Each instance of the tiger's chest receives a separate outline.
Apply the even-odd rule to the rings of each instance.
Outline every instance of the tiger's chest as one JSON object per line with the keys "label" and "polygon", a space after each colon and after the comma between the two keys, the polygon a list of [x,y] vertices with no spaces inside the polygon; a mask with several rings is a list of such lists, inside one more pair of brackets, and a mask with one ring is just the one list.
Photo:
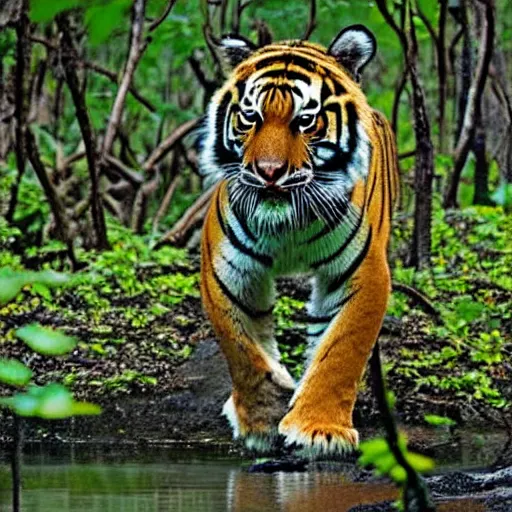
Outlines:
{"label": "tiger's chest", "polygon": [[322,222],[317,221],[305,228],[279,234],[259,234],[254,245],[254,252],[268,257],[268,271],[273,277],[281,276],[312,273],[318,271],[333,274],[339,273],[345,266],[347,261],[351,259],[351,254],[357,252],[362,240],[361,233],[366,230],[361,229],[363,223],[352,217],[347,217],[347,219],[336,226],[328,226]]}

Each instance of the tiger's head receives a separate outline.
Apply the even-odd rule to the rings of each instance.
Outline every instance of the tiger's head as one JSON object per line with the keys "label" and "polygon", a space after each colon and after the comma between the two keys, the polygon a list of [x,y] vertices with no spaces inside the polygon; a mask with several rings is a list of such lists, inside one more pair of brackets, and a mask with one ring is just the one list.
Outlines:
{"label": "tiger's head", "polygon": [[347,211],[351,192],[357,182],[367,176],[371,157],[371,146],[368,132],[370,110],[358,83],[360,72],[375,54],[376,43],[373,36],[365,27],[358,25],[344,29],[334,40],[329,49],[304,41],[288,41],[269,45],[258,49],[250,42],[240,37],[225,37],[219,41],[218,51],[224,65],[231,73],[226,83],[213,97],[207,111],[204,136],[200,158],[201,170],[209,182],[227,178],[231,205],[247,219],[256,219],[279,230],[286,226],[303,227],[316,218],[328,223],[337,222]]}

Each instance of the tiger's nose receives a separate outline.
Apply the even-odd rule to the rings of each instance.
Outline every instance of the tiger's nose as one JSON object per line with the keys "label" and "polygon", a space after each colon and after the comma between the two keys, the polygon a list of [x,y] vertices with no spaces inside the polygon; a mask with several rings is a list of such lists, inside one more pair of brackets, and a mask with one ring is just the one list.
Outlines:
{"label": "tiger's nose", "polygon": [[282,161],[272,160],[259,160],[254,162],[254,169],[257,175],[258,175],[265,181],[269,184],[273,184],[279,180],[287,171],[287,166],[286,162]]}

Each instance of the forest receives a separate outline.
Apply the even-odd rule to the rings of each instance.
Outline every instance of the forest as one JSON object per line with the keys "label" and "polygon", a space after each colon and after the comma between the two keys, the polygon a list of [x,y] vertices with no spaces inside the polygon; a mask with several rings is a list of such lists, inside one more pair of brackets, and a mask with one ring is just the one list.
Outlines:
{"label": "forest", "polygon": [[[512,21],[512,3],[508,0],[33,0],[0,0],[0,510],[168,510],[394,510],[455,510],[458,502],[470,510],[512,510]],[[378,52],[362,73],[361,86],[370,106],[386,116],[396,137],[400,180],[399,200],[393,215],[389,253],[393,289],[378,342],[360,386],[353,419],[363,438],[358,454],[326,470],[321,461],[306,461],[289,453],[258,459],[234,440],[221,411],[231,389],[228,369],[202,305],[200,290],[200,232],[216,186],[204,184],[199,155],[207,105],[230,73],[221,64],[216,44],[224,34],[243,37],[258,47],[285,40],[308,40],[327,47],[344,27],[362,23],[375,37]],[[307,349],[306,303],[311,288],[308,278],[279,278],[273,314],[281,361],[296,380],[304,373]],[[277,489],[275,475],[281,475],[284,488]],[[50,463],[63,472],[45,470]]]}

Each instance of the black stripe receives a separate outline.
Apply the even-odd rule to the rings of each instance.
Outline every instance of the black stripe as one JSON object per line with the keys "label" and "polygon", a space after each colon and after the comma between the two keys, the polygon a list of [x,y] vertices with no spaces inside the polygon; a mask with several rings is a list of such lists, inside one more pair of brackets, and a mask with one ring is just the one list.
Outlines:
{"label": "black stripe", "polygon": [[363,261],[367,254],[369,249],[372,237],[372,228],[370,227],[367,239],[363,248],[357,257],[345,272],[329,284],[328,289],[328,293],[332,293],[339,289],[352,275]]}
{"label": "black stripe", "polygon": [[348,153],[352,154],[356,147],[357,139],[357,124],[358,118],[355,106],[352,102],[346,102],[345,106],[347,117],[347,121],[349,137]]}
{"label": "black stripe", "polygon": [[[307,323],[311,324],[322,323],[330,323],[339,313],[342,307],[351,300],[354,295],[359,291],[359,287],[344,297],[343,297],[339,304],[335,307],[336,311],[335,313],[329,316],[321,316],[323,317],[315,316],[309,316],[307,319]],[[328,325],[322,330],[325,330],[330,326]],[[316,333],[312,335],[317,335]]]}
{"label": "black stripe", "polygon": [[[209,243],[207,239],[206,244],[206,248],[208,253],[208,257],[213,275],[216,281],[222,292],[228,299],[232,303],[239,309],[243,312],[248,316],[254,319],[261,318],[267,316],[272,313],[274,307],[268,308],[270,309],[264,311],[258,310],[254,310],[249,307],[242,302],[229,290],[215,270],[211,253],[211,248]],[[210,299],[211,301],[211,295],[208,293]]]}
{"label": "black stripe", "polygon": [[256,236],[252,233],[249,227],[245,218],[241,218],[237,213],[235,209],[232,209],[234,215],[246,237],[250,239],[252,242],[256,242],[257,240]]}
{"label": "black stripe", "polygon": [[302,243],[303,244],[310,244],[316,241],[331,232],[336,228],[338,227],[338,225],[334,225],[326,224],[323,229],[309,239]]}
{"label": "black stripe", "polygon": [[361,212],[361,214],[358,218],[357,223],[353,228],[338,250],[337,250],[329,256],[312,264],[311,267],[314,269],[318,269],[318,268],[331,262],[343,253],[348,246],[354,238],[358,232],[361,226],[364,213],[365,212]]}
{"label": "black stripe", "polygon": [[325,81],[322,82],[321,95],[321,104],[324,104],[326,100],[332,96],[333,92],[329,87]]}
{"label": "black stripe", "polygon": [[258,80],[264,78],[277,78],[281,77],[286,78],[292,80],[299,80],[304,82],[310,86],[311,81],[309,76],[305,74],[295,71],[287,70],[284,66],[283,68],[269,70],[265,72],[258,77]]}
{"label": "black stripe", "polygon": [[334,93],[338,96],[340,96],[347,93],[347,92],[344,86],[336,80],[332,78],[330,79],[332,80],[334,87]]}
{"label": "black stripe", "polygon": [[234,151],[224,146],[224,124],[226,119],[229,115],[228,107],[232,98],[232,94],[228,91],[221,101],[216,112],[215,126],[216,136],[217,134],[214,148],[214,152],[217,164],[226,164],[239,162],[239,157]]}
{"label": "black stripe", "polygon": [[316,71],[316,68],[318,64],[314,59],[310,59],[306,57],[297,55],[285,54],[285,55],[269,56],[265,58],[258,62],[255,66],[256,70],[260,70],[264,68],[273,64],[281,62],[287,65],[295,65],[308,71],[312,72]]}
{"label": "black stripe", "polygon": [[342,131],[343,123],[342,124],[341,106],[337,103],[333,103],[323,108],[326,111],[330,111],[335,113],[336,119],[336,142],[338,146],[340,143]]}
{"label": "black stripe", "polygon": [[271,267],[273,263],[273,259],[267,255],[258,253],[245,245],[239,240],[229,224],[226,224],[222,215],[220,203],[220,193],[217,195],[216,210],[218,221],[224,234],[235,248],[242,253],[256,260],[266,267]]}

